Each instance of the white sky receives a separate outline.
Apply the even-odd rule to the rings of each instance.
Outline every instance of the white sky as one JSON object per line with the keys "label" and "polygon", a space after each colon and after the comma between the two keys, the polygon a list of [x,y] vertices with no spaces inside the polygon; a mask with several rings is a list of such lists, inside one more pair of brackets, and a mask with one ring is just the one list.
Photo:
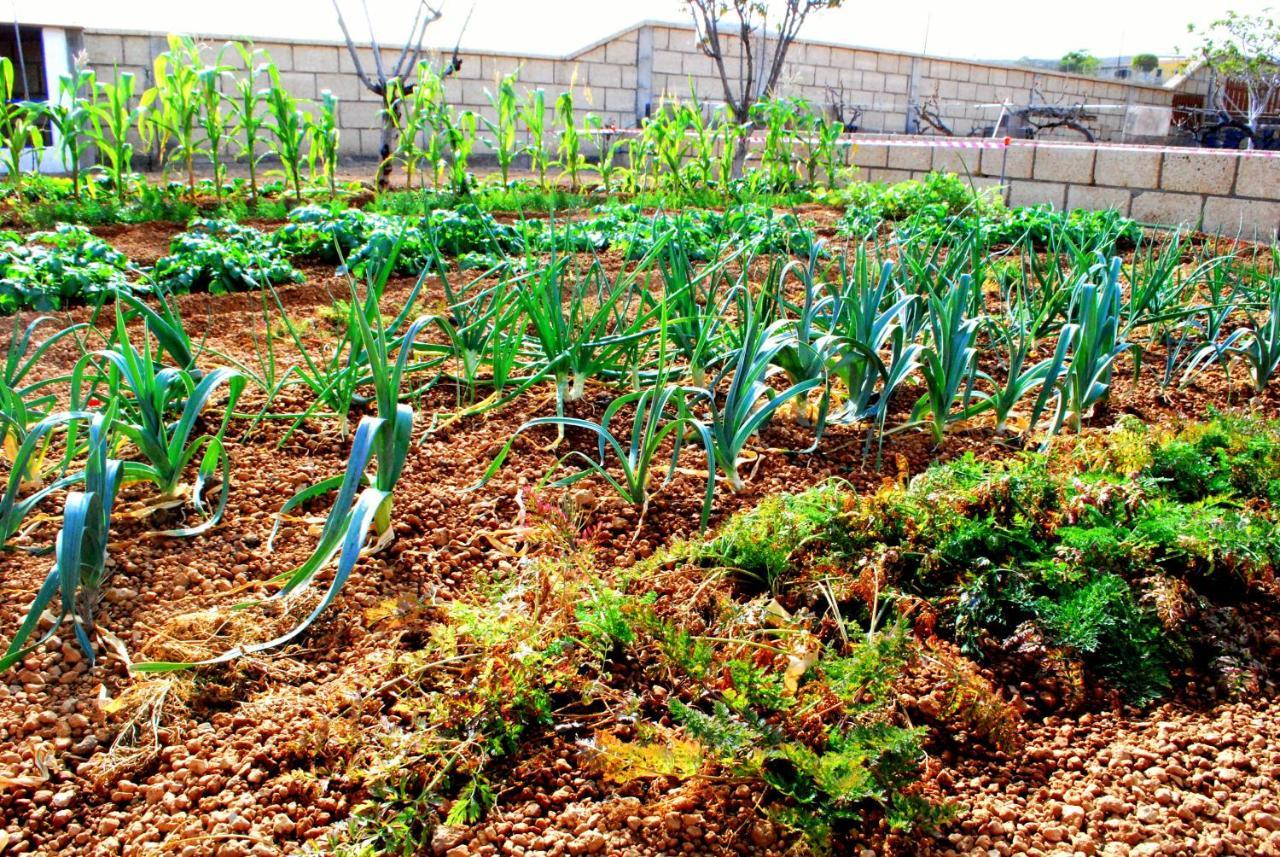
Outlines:
{"label": "white sky", "polygon": [[[1188,22],[1207,23],[1230,9],[1255,13],[1280,0],[919,0],[846,0],[845,8],[816,14],[801,35],[820,40],[967,58],[1015,59],[1024,56],[1051,58],[1081,47],[1101,56],[1147,52],[1167,54],[1190,49],[1195,41],[1187,33]],[[0,18],[17,16],[27,21],[105,28],[184,31],[193,33],[334,40],[340,37],[329,0],[0,0]],[[434,47],[452,47],[468,14],[472,12],[463,47],[557,55],[569,52],[643,19],[686,20],[680,0],[441,0],[446,17],[433,26],[427,41]],[[367,0],[381,39],[390,44],[410,20],[416,0]],[[355,38],[364,39],[368,32],[359,0],[340,0]]]}

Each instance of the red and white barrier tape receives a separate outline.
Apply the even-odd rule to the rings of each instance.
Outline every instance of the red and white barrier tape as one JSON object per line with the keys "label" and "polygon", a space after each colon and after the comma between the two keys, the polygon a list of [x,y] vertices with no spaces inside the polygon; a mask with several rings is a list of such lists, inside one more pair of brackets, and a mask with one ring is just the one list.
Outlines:
{"label": "red and white barrier tape", "polygon": [[[915,137],[877,136],[857,134],[845,134],[839,140],[858,146],[879,146],[913,148],[986,149],[1033,148],[1093,148],[1111,151],[1125,151],[1164,154],[1202,154],[1216,156],[1237,156],[1261,158],[1280,158],[1280,151],[1249,149],[1220,149],[1189,146],[1166,146],[1139,144],[1064,140],[1030,140],[1007,137],[958,138],[923,136]],[[601,135],[640,136],[642,129],[589,129],[591,133]],[[753,134],[746,138],[749,143],[759,144],[767,140],[763,134]],[[812,144],[820,141],[815,138],[797,138],[791,141]],[[695,132],[686,132],[686,136],[696,137]]]}

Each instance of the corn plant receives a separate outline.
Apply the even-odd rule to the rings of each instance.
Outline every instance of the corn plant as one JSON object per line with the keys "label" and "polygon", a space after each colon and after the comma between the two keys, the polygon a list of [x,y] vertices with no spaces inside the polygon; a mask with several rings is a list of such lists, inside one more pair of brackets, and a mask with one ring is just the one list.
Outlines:
{"label": "corn plant", "polygon": [[199,103],[198,123],[203,133],[203,151],[211,166],[215,197],[221,203],[226,171],[224,154],[232,126],[232,118],[223,110],[226,99],[221,88],[222,81],[231,68],[222,63],[220,54],[219,61],[213,65],[201,65],[196,72],[197,95]]}
{"label": "corn plant", "polygon": [[384,96],[385,106],[383,110],[395,131],[396,140],[395,147],[387,155],[388,161],[379,166],[379,174],[388,167],[391,159],[399,160],[405,168],[407,187],[412,188],[414,175],[423,156],[419,140],[427,125],[424,109],[429,103],[416,88],[412,93],[407,91],[404,83],[400,78],[394,77],[387,81]]}
{"label": "corn plant", "polygon": [[258,194],[257,168],[264,156],[266,119],[262,109],[266,94],[259,87],[258,79],[265,70],[269,61],[261,61],[265,54],[239,42],[231,43],[239,54],[243,67],[241,74],[233,76],[232,93],[230,97],[232,127],[230,133],[236,137],[238,156],[246,162],[249,181],[250,202],[256,202]]}
{"label": "corn plant", "polygon": [[4,148],[4,162],[9,180],[15,188],[20,187],[25,169],[23,163],[29,149],[34,151],[38,163],[40,149],[44,149],[44,138],[40,126],[40,119],[43,109],[38,103],[14,100],[14,71],[12,62],[6,57],[0,57],[0,84],[3,88],[4,103],[0,105],[0,135]]}
{"label": "corn plant", "polygon": [[927,319],[930,335],[928,344],[920,351],[920,363],[926,391],[917,402],[912,415],[913,423],[928,414],[928,423],[936,443],[941,444],[947,425],[974,416],[990,404],[986,394],[974,388],[979,377],[986,377],[977,366],[976,336],[983,319],[966,314],[975,290],[972,280],[966,275],[943,295],[929,294],[927,304]]}
{"label": "corn plant", "polygon": [[129,72],[117,72],[113,81],[96,83],[90,111],[90,137],[100,157],[105,159],[108,173],[118,200],[124,201],[133,171],[132,163],[134,148],[130,135],[143,116],[143,111],[133,104],[136,83],[135,76]]}
{"label": "corn plant", "polygon": [[73,75],[60,76],[58,97],[49,101],[43,108],[43,113],[57,137],[63,164],[71,178],[74,199],[80,199],[83,187],[82,161],[87,147],[91,120],[89,102],[96,85],[96,78],[93,70],[77,69]]}
{"label": "corn plant", "polygon": [[627,145],[627,138],[614,132],[614,130],[605,126],[602,118],[593,113],[586,116],[586,128],[596,137],[598,153],[596,168],[600,178],[601,187],[606,193],[615,186],[614,176],[622,169],[617,162],[618,156]]}
{"label": "corn plant", "polygon": [[1136,372],[1141,360],[1141,349],[1123,340],[1121,333],[1122,292],[1119,280],[1122,262],[1116,257],[1108,267],[1105,281],[1100,284],[1084,283],[1077,287],[1068,310],[1069,321],[1061,330],[1060,337],[1067,340],[1070,351],[1070,362],[1062,380],[1063,390],[1056,427],[1065,424],[1078,433],[1083,421],[1098,403],[1106,399],[1109,394],[1116,360],[1125,352],[1133,352]]}
{"label": "corn plant", "polygon": [[[310,141],[309,154],[309,166],[313,182],[321,171],[331,199],[336,196],[336,176],[340,138],[340,130],[338,116],[338,98],[330,90],[324,90],[321,94],[318,115],[306,125]],[[317,161],[321,167],[318,171]]]}
{"label": "corn plant", "polygon": [[497,82],[496,93],[484,90],[493,110],[495,119],[483,118],[483,123],[492,136],[485,143],[495,156],[497,162],[503,188],[508,187],[511,169],[518,152],[518,134],[519,102],[515,87],[517,74],[512,73],[503,77]]}
{"label": "corn plant", "polygon": [[546,119],[546,99],[544,90],[539,88],[527,92],[519,108],[519,116],[526,129],[526,143],[524,151],[530,156],[531,167],[538,177],[538,186],[545,190],[547,186],[546,177],[548,166],[548,154],[545,143]]}
{"label": "corn plant", "polygon": [[[95,652],[92,640],[96,630],[94,618],[104,584],[110,573],[107,558],[111,513],[124,468],[123,462],[108,457],[111,416],[109,409],[105,414],[94,414],[89,425],[88,455],[82,476],[83,491],[68,491],[60,530],[56,540],[54,564],[37,593],[24,619],[0,662],[0,671],[6,670],[55,635],[64,622],[71,620],[77,642],[91,665],[95,662]],[[57,605],[51,627],[38,639],[28,645],[43,615],[54,606],[56,595]]]}
{"label": "corn plant", "polygon": [[[204,488],[216,476],[221,482],[217,500],[203,522],[193,527],[165,531],[166,536],[189,536],[203,532],[219,522],[228,498],[231,484],[230,459],[224,443],[224,435],[245,381],[238,371],[219,367],[197,380],[189,371],[159,365],[148,328],[144,327],[141,351],[133,343],[125,327],[123,312],[117,311],[117,338],[113,347],[88,354],[77,363],[71,379],[72,403],[85,403],[86,382],[106,381],[105,400],[119,403],[119,409],[111,430],[133,444],[145,460],[125,464],[125,480],[151,482],[160,493],[153,506],[159,508],[183,504],[185,493],[197,514],[205,515]],[[226,386],[228,399],[217,431],[192,439],[196,423],[222,386]],[[189,486],[182,482],[192,461],[199,464],[194,482]],[[176,412],[176,422],[169,419]]]}
{"label": "corn plant", "polygon": [[474,147],[478,127],[476,114],[469,110],[459,112],[455,115],[450,109],[446,108],[439,113],[443,121],[443,131],[449,145],[450,161],[451,189],[456,193],[470,193],[471,179],[468,169],[470,155]]}
{"label": "corn plant", "polygon": [[580,174],[586,166],[586,160],[581,151],[581,135],[576,124],[572,90],[567,90],[557,98],[554,110],[556,120],[559,124],[557,162],[564,174],[570,177],[572,191],[576,193],[580,186]]}
{"label": "corn plant", "polygon": [[283,86],[278,69],[274,63],[267,63],[266,70],[270,84],[266,91],[265,102],[269,119],[265,126],[271,135],[268,141],[268,147],[279,160],[288,180],[292,185],[296,200],[302,200],[301,175],[303,151],[307,138],[307,114],[299,108],[297,100]]}
{"label": "corn plant", "polygon": [[[707,443],[712,450],[717,466],[735,493],[746,489],[740,471],[747,444],[781,406],[794,399],[803,398],[823,384],[823,378],[812,378],[778,392],[768,382],[775,356],[785,348],[793,344],[794,338],[785,320],[779,320],[766,327],[761,325],[751,302],[745,298],[740,300],[743,323],[735,356],[722,372],[712,388],[703,392],[711,412],[704,425]],[[712,393],[731,371],[732,376],[722,398]]]}
{"label": "corn plant", "polygon": [[196,131],[202,106],[202,95],[198,72],[199,49],[190,38],[169,35],[169,50],[157,56],[153,64],[154,85],[143,93],[140,105],[145,117],[141,127],[144,141],[154,142],[162,158],[168,165],[170,144],[182,164],[191,197],[195,196],[195,162],[200,146]]}
{"label": "corn plant", "polygon": [[717,182],[722,190],[727,193],[735,176],[737,160],[745,146],[749,129],[735,121],[729,108],[725,106],[719,112],[719,119],[716,125],[715,143],[718,153],[715,166]]}

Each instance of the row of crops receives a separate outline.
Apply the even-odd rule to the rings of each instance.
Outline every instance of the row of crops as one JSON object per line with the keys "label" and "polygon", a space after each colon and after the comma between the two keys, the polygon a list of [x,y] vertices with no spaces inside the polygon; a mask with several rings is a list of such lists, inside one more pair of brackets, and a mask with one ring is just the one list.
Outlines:
{"label": "row of crops", "polygon": [[[0,152],[13,189],[21,193],[26,163],[53,144],[70,177],[64,192],[74,199],[108,193],[120,204],[155,192],[134,173],[142,159],[158,160],[192,199],[202,187],[196,170],[208,171],[206,186],[219,203],[242,192],[255,202],[263,191],[289,192],[298,200],[311,188],[337,195],[341,131],[339,98],[327,89],[315,102],[292,95],[267,52],[233,41],[215,53],[189,38],[174,36],[153,64],[153,85],[142,89],[134,72],[117,72],[104,79],[85,67],[61,78],[57,96],[44,103],[17,98],[13,64],[0,61],[0,79],[6,103],[0,113]],[[446,101],[446,83],[431,64],[423,60],[406,79],[392,78],[383,97],[383,112],[393,126],[396,143],[383,166],[401,165],[408,185],[468,192],[476,183],[471,161],[479,146],[498,164],[495,179],[507,186],[516,164],[527,165],[543,190],[562,180],[576,192],[592,174],[601,186],[632,193],[645,189],[675,191],[736,186],[744,192],[785,191],[822,183],[831,189],[847,175],[850,143],[841,124],[800,99],[768,99],[758,104],[748,125],[733,121],[724,109],[709,109],[694,96],[664,102],[634,135],[607,126],[571,88],[552,98],[541,88],[518,91],[518,71],[499,79],[488,93],[489,111],[460,110]],[[760,167],[742,177],[741,160],[750,144]],[[247,179],[230,180],[228,169],[239,161],[247,170]],[[35,181],[34,194],[47,195],[56,185]],[[90,156],[97,162],[93,171],[82,166]],[[748,142],[754,129],[761,135],[757,144]]]}
{"label": "row of crops", "polygon": [[[537,252],[476,269],[447,264],[448,256],[466,252],[512,253],[531,233],[452,214],[438,222],[391,228],[376,214],[302,209],[273,237],[234,224],[202,224],[174,239],[175,255],[162,259],[149,296],[119,290],[118,323],[101,347],[87,348],[68,377],[28,380],[43,353],[63,337],[86,341],[82,324],[39,338],[47,319],[14,330],[3,380],[5,438],[12,466],[0,510],[0,534],[9,542],[55,491],[69,488],[54,568],[3,663],[22,658],[47,607],[71,622],[87,651],[110,538],[112,503],[123,483],[148,483],[160,504],[181,500],[202,522],[167,535],[191,536],[217,524],[234,481],[224,438],[244,388],[252,384],[265,396],[260,419],[283,392],[301,387],[314,404],[294,422],[331,413],[344,425],[359,405],[369,410],[353,430],[348,470],[303,491],[281,511],[332,493],[331,508],[311,559],[297,567],[275,598],[286,598],[337,556],[339,567],[319,608],[278,644],[300,632],[336,595],[355,566],[368,533],[389,537],[395,491],[420,416],[413,405],[423,391],[443,383],[456,389],[460,414],[482,414],[545,382],[554,387],[555,412],[521,425],[515,435],[543,426],[587,432],[596,449],[571,451],[562,463],[571,473],[552,475],[561,486],[595,475],[642,510],[685,460],[701,461],[705,480],[704,526],[720,490],[741,491],[750,445],[770,421],[790,420],[810,433],[812,453],[834,426],[862,426],[868,457],[892,434],[922,427],[939,443],[956,427],[989,422],[997,433],[1035,445],[1080,426],[1108,398],[1121,367],[1171,389],[1212,371],[1264,392],[1280,368],[1280,282],[1267,259],[1220,256],[1179,236],[1138,244],[1126,263],[1113,254],[1127,227],[1108,222],[1079,242],[1079,225],[1065,218],[1018,254],[993,253],[982,230],[949,231],[945,242],[907,241],[892,244],[892,261],[874,244],[837,254],[798,223],[755,211],[658,219],[629,213],[646,235],[617,266],[578,252],[574,231],[543,227]],[[278,335],[258,364],[203,349],[185,325],[168,287],[241,288],[294,278],[280,248],[345,260],[357,270],[334,345],[310,346],[280,300],[265,302]],[[421,273],[399,312],[388,318],[379,309],[387,281],[401,267]],[[567,415],[591,383],[604,384],[616,397],[597,420]],[[53,237],[77,236],[91,266],[111,266],[110,252],[70,228]],[[423,314],[424,288],[437,281],[445,309]],[[184,253],[217,272],[196,274],[171,260]],[[491,463],[488,479],[512,452],[509,441]]]}

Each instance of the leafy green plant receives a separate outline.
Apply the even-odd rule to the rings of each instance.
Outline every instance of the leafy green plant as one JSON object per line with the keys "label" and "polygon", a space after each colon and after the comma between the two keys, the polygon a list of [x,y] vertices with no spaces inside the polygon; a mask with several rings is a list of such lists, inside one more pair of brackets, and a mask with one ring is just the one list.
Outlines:
{"label": "leafy green plant", "polygon": [[158,260],[152,272],[154,279],[172,292],[208,291],[214,294],[257,289],[267,285],[302,281],[302,275],[290,265],[287,259],[270,237],[256,229],[228,221],[210,220],[194,220],[187,230],[174,237],[170,244],[170,254]]}

